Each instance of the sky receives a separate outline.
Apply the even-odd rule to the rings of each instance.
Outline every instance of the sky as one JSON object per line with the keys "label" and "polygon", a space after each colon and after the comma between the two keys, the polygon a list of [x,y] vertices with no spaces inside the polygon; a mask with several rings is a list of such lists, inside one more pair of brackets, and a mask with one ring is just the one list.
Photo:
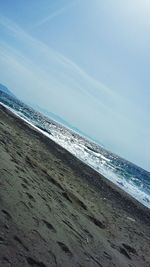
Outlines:
{"label": "sky", "polygon": [[150,0],[38,0],[0,0],[0,83],[4,84],[17,96],[24,101],[41,107],[60,116],[70,124],[105,146],[109,150],[150,171]]}

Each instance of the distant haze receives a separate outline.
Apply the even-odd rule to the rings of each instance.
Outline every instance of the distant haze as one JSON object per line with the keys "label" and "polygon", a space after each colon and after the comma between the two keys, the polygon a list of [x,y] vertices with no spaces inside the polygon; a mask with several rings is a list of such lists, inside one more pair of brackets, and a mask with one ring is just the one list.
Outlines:
{"label": "distant haze", "polygon": [[5,85],[17,96],[23,100],[55,114],[92,138],[97,140],[110,150],[150,171],[150,85],[150,0],[122,0],[105,1],[97,0],[82,0],[40,1],[12,0],[14,1],[0,1],[0,34],[1,38],[0,49],[0,82]]}

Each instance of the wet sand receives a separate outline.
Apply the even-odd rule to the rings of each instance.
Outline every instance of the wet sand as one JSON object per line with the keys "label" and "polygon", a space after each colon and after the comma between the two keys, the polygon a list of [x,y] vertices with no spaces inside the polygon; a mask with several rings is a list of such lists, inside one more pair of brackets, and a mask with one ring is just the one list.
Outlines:
{"label": "wet sand", "polygon": [[64,267],[128,267],[150,267],[150,211],[145,207],[88,166],[77,159],[64,149],[43,135],[0,105],[0,267],[6,267],[10,266],[17,267],[53,267],[57,266]]}

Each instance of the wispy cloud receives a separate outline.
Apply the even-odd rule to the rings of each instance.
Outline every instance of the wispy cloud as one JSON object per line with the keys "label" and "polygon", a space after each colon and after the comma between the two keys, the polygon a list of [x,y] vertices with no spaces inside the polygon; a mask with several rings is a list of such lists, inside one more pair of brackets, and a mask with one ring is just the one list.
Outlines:
{"label": "wispy cloud", "polygon": [[[62,73],[65,75],[68,80],[71,79],[73,84],[73,78],[80,82],[80,86],[83,91],[88,92],[94,94],[98,94],[98,92],[102,92],[106,94],[114,95],[115,93],[110,89],[87,73],[75,63],[68,58],[63,55],[40,41],[34,38],[20,27],[5,17],[1,16],[0,19],[0,23],[4,30],[11,38],[17,40],[17,45],[15,42],[15,46],[17,49],[18,53],[22,54],[26,54],[26,58],[30,58],[30,61],[40,64],[39,68],[47,71],[56,69],[57,74]],[[32,60],[33,56],[35,58]],[[85,84],[87,86],[85,89]]]}
{"label": "wispy cloud", "polygon": [[[23,82],[25,75],[28,82],[28,89],[32,83],[32,89],[36,96],[35,88],[39,88],[39,92],[44,87],[46,92],[49,90],[53,95],[57,96],[61,89],[62,94],[67,95],[68,99],[74,95],[76,102],[80,96],[80,103],[90,103],[93,108],[98,110],[101,109],[107,113],[111,113],[118,118],[125,115],[125,111],[123,107],[128,105],[127,101],[114,92],[112,89],[107,87],[87,73],[75,63],[68,58],[44,44],[40,41],[34,38],[15,23],[0,15],[0,23],[3,28],[3,32],[12,38],[11,47],[4,42],[1,46],[1,50],[7,58],[7,63],[9,66],[8,57],[10,60],[10,66],[12,65],[12,69],[14,68],[11,62],[15,62],[14,66],[23,66],[16,69],[16,73],[19,73],[22,68],[25,71],[20,74]],[[22,84],[24,89],[27,83]]]}
{"label": "wispy cloud", "polygon": [[45,17],[36,23],[33,27],[33,28],[38,27],[48,22],[57,17],[61,15],[67,11],[71,8],[76,4],[76,1],[73,1],[68,4],[54,11],[50,14]]}
{"label": "wispy cloud", "polygon": [[[2,31],[5,35],[5,37],[9,35],[9,43],[11,39],[11,47],[5,42],[2,43],[3,52],[5,47],[5,54],[12,55],[15,60],[19,62],[33,73],[35,74],[39,72],[44,79],[49,82],[49,87],[51,89],[52,81],[56,83],[59,88],[65,88],[69,91],[79,92],[89,97],[99,105],[103,106],[109,110],[114,114],[114,104],[125,106],[124,105],[125,102],[127,105],[127,100],[118,95],[115,91],[109,88],[97,80],[87,73],[79,66],[68,58],[63,55],[40,41],[34,38],[26,32],[19,26],[10,20],[3,16],[0,16],[0,23]],[[122,110],[120,107],[120,112]]]}
{"label": "wispy cloud", "polygon": [[[112,147],[119,151],[123,146],[125,151],[129,141],[134,151],[139,132],[143,137],[142,127],[134,126],[132,122],[134,121],[132,113],[133,106],[129,105],[128,101],[120,96],[112,90],[90,75],[73,61],[34,38],[15,23],[0,15],[1,36],[3,40],[0,45],[0,58],[1,56],[0,67],[1,71],[0,76],[0,81],[4,83],[14,90],[20,97],[44,107],[49,110],[59,114],[79,128],[96,139],[100,138],[101,142],[107,143]],[[135,107],[137,116],[140,112]]]}

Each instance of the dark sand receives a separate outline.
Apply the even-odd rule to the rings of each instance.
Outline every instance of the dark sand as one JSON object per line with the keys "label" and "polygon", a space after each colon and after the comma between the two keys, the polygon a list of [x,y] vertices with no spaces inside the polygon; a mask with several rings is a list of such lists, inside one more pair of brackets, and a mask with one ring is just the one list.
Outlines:
{"label": "dark sand", "polygon": [[129,266],[140,267],[150,267],[150,214],[149,210],[134,200],[125,193],[99,174],[73,156],[65,150],[31,127],[0,105],[0,267],[47,267],[51,266],[70,267],[74,266],[83,267],[125,267]]}

